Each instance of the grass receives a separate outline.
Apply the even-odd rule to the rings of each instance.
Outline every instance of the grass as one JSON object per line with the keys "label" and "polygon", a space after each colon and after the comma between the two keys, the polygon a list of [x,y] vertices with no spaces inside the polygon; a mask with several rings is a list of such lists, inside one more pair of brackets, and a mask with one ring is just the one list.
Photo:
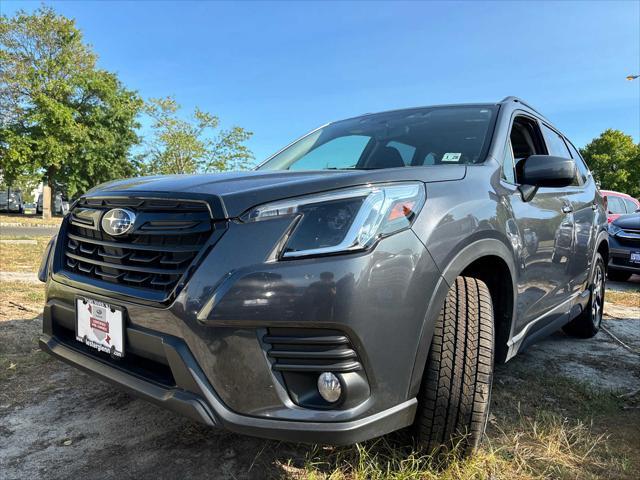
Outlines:
{"label": "grass", "polygon": [[0,217],[0,223],[15,224],[30,226],[59,226],[62,220],[62,217],[53,217],[49,219],[43,219],[41,215],[36,215],[2,214]]}
{"label": "grass", "polygon": [[606,292],[605,301],[608,302],[619,305],[631,307],[640,307],[640,291],[614,291],[610,290]]}
{"label": "grass", "polygon": [[454,452],[442,459],[395,442],[392,437],[379,439],[351,447],[315,447],[303,460],[283,462],[280,466],[285,478],[324,480],[419,480],[452,480],[475,479],[481,480],[568,479],[638,479],[640,464],[637,449],[640,434],[637,430],[639,418],[626,414],[625,403],[615,392],[599,390],[587,384],[544,372],[534,377],[529,370],[525,377],[523,366],[522,373],[528,384],[505,382],[495,385],[491,416],[485,440],[475,455],[467,459],[459,459]]}
{"label": "grass", "polygon": [[508,480],[531,479],[633,478],[632,468],[627,459],[612,452],[607,444],[607,435],[593,433],[590,425],[579,421],[571,422],[561,417],[541,414],[534,419],[529,419],[522,416],[514,423],[506,424],[486,441],[472,458],[459,460],[454,452],[444,459],[394,445],[392,441],[381,439],[348,448],[315,448],[307,457],[300,469],[290,463],[281,466],[287,477],[294,478],[340,480],[352,479],[429,480],[503,479]]}
{"label": "grass", "polygon": [[11,243],[0,243],[0,271],[11,272],[37,272],[45,249],[50,239],[50,236],[26,237],[16,237],[0,236],[0,240],[23,240],[28,239],[37,241],[35,245],[31,244]]}
{"label": "grass", "polygon": [[2,281],[0,284],[0,322],[8,320],[30,319],[41,313],[45,298],[45,291],[44,284],[38,283],[37,284],[11,281]]}

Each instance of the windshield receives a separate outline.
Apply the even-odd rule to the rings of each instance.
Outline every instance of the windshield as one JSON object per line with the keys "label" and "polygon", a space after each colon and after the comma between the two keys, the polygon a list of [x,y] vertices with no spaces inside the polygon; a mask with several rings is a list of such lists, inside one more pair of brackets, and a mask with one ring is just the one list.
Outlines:
{"label": "windshield", "polygon": [[339,169],[369,169],[460,164],[476,164],[484,161],[495,121],[497,106],[458,106],[434,107],[397,111],[363,116],[331,124],[312,132],[277,154],[260,166],[258,170],[289,170],[293,171]]}

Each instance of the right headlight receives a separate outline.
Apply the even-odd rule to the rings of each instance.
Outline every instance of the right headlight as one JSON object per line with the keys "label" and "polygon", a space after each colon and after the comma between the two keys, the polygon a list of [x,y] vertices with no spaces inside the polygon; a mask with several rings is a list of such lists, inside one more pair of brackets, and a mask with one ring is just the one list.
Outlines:
{"label": "right headlight", "polygon": [[295,217],[295,223],[279,254],[280,258],[289,258],[363,250],[373,245],[379,238],[390,235],[410,227],[425,202],[425,189],[423,183],[413,182],[406,182],[386,185],[377,185],[344,189],[326,193],[301,197],[265,204],[254,208],[242,217],[242,221],[249,222],[263,221],[286,216]]}
{"label": "right headlight", "polygon": [[621,230],[623,230],[621,228],[617,226],[612,223],[611,222],[608,226],[608,231],[609,235],[614,236]]}

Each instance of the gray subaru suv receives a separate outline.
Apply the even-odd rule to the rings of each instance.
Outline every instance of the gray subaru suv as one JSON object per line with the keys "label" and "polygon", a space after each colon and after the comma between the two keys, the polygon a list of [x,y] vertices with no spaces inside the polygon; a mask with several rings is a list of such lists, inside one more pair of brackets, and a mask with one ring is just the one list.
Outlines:
{"label": "gray subaru suv", "polygon": [[577,337],[592,337],[600,328],[609,251],[603,200],[587,167],[573,144],[537,111],[517,98],[509,97],[498,103],[436,106],[369,114],[321,126],[280,151],[251,172],[145,177],[108,183],[92,189],[75,202],[45,254],[39,274],[47,289],[41,348],[50,354],[127,391],[209,425],[244,434],[300,442],[350,444],[409,427],[421,444],[431,449],[458,443],[464,452],[472,452],[482,437],[488,413],[494,363],[507,361],[532,342],[560,328]]}

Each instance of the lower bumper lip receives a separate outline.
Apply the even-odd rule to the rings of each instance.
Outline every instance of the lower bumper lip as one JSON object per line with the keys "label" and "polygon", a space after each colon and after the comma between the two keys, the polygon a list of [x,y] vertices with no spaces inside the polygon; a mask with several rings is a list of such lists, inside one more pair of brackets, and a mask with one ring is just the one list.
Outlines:
{"label": "lower bumper lip", "polygon": [[322,443],[340,445],[352,444],[408,426],[413,422],[417,406],[417,400],[413,398],[391,408],[357,420],[341,422],[314,422],[278,420],[240,415],[228,409],[217,396],[189,352],[170,344],[165,347],[173,352],[172,361],[181,363],[191,377],[190,382],[197,386],[198,393],[188,392],[178,388],[167,388],[153,383],[116,368],[105,362],[90,357],[46,334],[40,338],[39,345],[42,350],[63,361],[104,380],[117,385],[130,393],[210,426],[221,427],[237,433],[280,440],[308,443]]}

